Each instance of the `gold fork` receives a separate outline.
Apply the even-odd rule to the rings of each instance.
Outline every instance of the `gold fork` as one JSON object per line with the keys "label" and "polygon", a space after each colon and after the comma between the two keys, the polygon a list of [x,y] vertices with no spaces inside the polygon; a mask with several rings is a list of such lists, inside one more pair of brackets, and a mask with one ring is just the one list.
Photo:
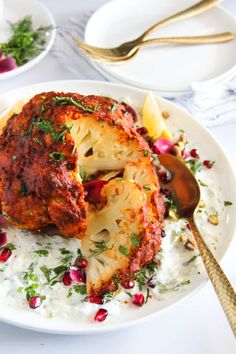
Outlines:
{"label": "gold fork", "polygon": [[[184,19],[192,17],[201,13],[219,4],[223,0],[203,0],[198,3],[190,7],[155,24],[148,29],[141,35],[137,38],[131,41],[123,43],[117,47],[111,48],[101,48],[89,45],[79,40],[77,42],[78,46],[89,54],[98,57],[102,57],[107,60],[118,61],[123,60],[127,60],[137,54],[142,45],[141,42],[151,33],[157,29],[178,21]],[[227,40],[231,40],[233,35],[231,33],[231,38]],[[171,43],[177,43],[173,41],[173,36]],[[182,39],[176,39],[180,41]],[[195,38],[195,44],[197,44]],[[187,44],[193,44],[188,42]],[[151,44],[150,43],[145,44]]]}
{"label": "gold fork", "polygon": [[109,51],[113,53],[107,55],[108,49],[99,48],[88,45],[78,40],[77,42],[81,49],[87,54],[95,59],[105,61],[115,62],[124,61],[128,60],[135,56],[140,48],[144,46],[156,43],[167,43],[195,45],[198,44],[213,44],[226,42],[234,39],[234,35],[230,32],[226,32],[217,34],[204,36],[197,36],[175,37],[169,37],[155,38],[139,42],[131,49],[130,49],[128,54],[124,55],[120,54],[115,56],[114,54],[114,49],[109,49]]}

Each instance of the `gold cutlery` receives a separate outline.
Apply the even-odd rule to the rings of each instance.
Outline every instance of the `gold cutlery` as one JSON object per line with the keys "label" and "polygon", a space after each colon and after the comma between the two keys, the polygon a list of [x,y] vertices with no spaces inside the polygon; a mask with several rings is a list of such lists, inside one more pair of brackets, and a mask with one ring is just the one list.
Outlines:
{"label": "gold cutlery", "polygon": [[169,154],[159,154],[158,158],[160,162],[171,174],[172,178],[164,187],[172,191],[174,196],[179,217],[184,218],[188,221],[205,267],[217,295],[219,299],[230,324],[234,334],[236,337],[236,294],[232,286],[220,266],[203,239],[195,223],[195,212],[198,206],[200,199],[200,188],[194,176],[186,166],[181,161],[181,160],[174,156]]}
{"label": "gold cutlery", "polygon": [[[189,18],[199,14],[219,4],[223,0],[203,0],[198,3],[194,5],[155,24],[148,29],[141,35],[137,38],[128,42],[123,43],[117,47],[111,48],[102,48],[91,46],[83,41],[77,40],[78,46],[82,49],[88,54],[97,58],[101,57],[105,60],[110,61],[122,61],[131,59],[135,55],[137,54],[139,50],[142,46],[147,44],[164,42],[164,39],[160,38],[155,41],[149,42],[142,44],[144,40],[149,34],[158,29],[183,19]],[[201,40],[205,41],[196,43],[197,39],[196,37],[193,43],[189,42],[190,38],[186,39],[188,41],[183,43],[185,37],[181,38],[176,38],[172,37],[168,42],[168,38],[166,43],[193,44],[206,44],[206,38]],[[226,41],[233,39],[233,34],[227,34]],[[173,42],[175,38],[178,42]],[[211,44],[212,43],[211,38],[209,38]],[[218,41],[213,43],[219,43]],[[220,42],[224,41],[222,39]]]}
{"label": "gold cutlery", "polygon": [[[116,62],[129,60],[135,55],[136,55],[139,49],[144,46],[153,44],[158,43],[163,43],[184,44],[188,45],[207,44],[213,44],[226,42],[230,41],[234,39],[234,35],[230,32],[226,32],[217,34],[204,36],[197,36],[175,37],[169,37],[155,38],[138,42],[133,48],[129,50],[129,54],[123,55],[121,53],[114,55],[116,49],[107,49],[95,47],[92,46],[77,40],[77,43],[82,50],[87,54],[95,59],[98,59],[104,61]],[[106,53],[110,52],[110,54]]]}

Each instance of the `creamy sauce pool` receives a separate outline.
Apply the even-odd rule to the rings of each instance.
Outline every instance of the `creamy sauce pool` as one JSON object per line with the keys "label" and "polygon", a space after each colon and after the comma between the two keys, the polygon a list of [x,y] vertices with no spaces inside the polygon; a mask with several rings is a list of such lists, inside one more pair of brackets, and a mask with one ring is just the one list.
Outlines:
{"label": "creamy sauce pool", "polygon": [[[8,235],[8,242],[14,243],[15,249],[7,263],[0,263],[0,303],[4,303],[14,307],[27,309],[48,317],[56,317],[74,321],[91,320],[98,308],[98,305],[82,301],[85,296],[78,294],[73,288],[65,286],[61,281],[52,286],[47,285],[46,278],[40,267],[54,268],[64,264],[72,264],[77,257],[77,250],[80,246],[80,241],[76,239],[65,239],[59,236],[50,236],[43,234],[38,235],[8,227],[4,230]],[[162,245],[157,257],[161,261],[156,273],[158,282],[156,287],[150,290],[151,298],[147,301],[161,301],[177,291],[186,291],[192,279],[197,277],[202,272],[203,266],[197,250],[191,251],[185,248],[181,238],[187,239],[192,238],[191,233],[186,226],[186,220],[175,221],[167,219],[164,224],[166,236],[162,240]],[[198,210],[197,221],[206,241],[212,250],[216,249],[217,241],[222,235],[221,219],[223,220],[225,214],[220,191],[214,184],[213,179],[208,178],[209,174],[213,176],[212,172],[205,170],[197,173],[197,178],[203,181],[208,187],[201,187],[202,197],[205,203],[205,207]],[[110,315],[117,315],[122,312],[123,307],[132,306],[129,295],[122,289],[114,299],[101,306],[108,310]],[[39,285],[37,291],[40,295],[46,297],[41,306],[35,310],[31,310],[26,299],[25,287],[33,282],[35,276]],[[219,226],[210,225],[207,219],[211,213],[219,213]],[[33,263],[33,280],[25,281],[25,274]],[[140,292],[136,285],[135,288],[128,291],[132,294]],[[40,255],[34,251],[46,250],[46,255]],[[145,287],[142,292],[146,296],[148,288]],[[70,263],[64,258],[69,255]],[[62,254],[64,248],[68,254]],[[57,277],[60,281],[63,274]]]}

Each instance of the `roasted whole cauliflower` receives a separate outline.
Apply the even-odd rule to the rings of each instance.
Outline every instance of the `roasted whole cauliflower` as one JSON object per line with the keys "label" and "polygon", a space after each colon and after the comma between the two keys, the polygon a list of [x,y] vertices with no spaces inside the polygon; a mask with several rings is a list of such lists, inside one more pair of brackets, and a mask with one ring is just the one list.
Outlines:
{"label": "roasted whole cauliflower", "polygon": [[125,103],[119,103],[111,98],[98,96],[83,96],[78,94],[49,92],[36,95],[25,105],[19,114],[15,114],[9,119],[0,136],[0,199],[2,212],[9,222],[19,228],[29,230],[39,230],[51,224],[55,225],[63,237],[76,237],[81,239],[83,252],[89,262],[87,273],[87,289],[89,294],[102,294],[116,289],[117,279],[121,282],[132,279],[138,270],[153,260],[160,244],[164,208],[159,189],[158,179],[151,160],[151,152],[148,144],[136,130],[134,125],[136,117],[132,110]]}

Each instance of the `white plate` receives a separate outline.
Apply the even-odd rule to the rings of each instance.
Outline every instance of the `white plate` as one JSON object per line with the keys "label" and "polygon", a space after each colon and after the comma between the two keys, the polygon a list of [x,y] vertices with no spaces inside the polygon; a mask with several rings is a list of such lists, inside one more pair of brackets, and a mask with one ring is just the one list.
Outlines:
{"label": "white plate", "polygon": [[[113,78],[136,87],[158,91],[165,95],[176,95],[190,90],[190,83],[196,81],[206,81],[224,75],[229,72],[236,73],[236,38],[231,42],[215,45],[198,45],[194,46],[172,45],[156,45],[145,48],[139,52],[138,56],[127,62],[118,64],[107,64],[95,63],[96,67],[100,69],[107,78]],[[93,14],[86,26],[85,35],[85,41],[93,45],[104,47],[112,47],[124,42],[135,38],[153,24],[189,6],[197,1],[182,0],[176,1],[148,0],[115,0],[106,4]],[[236,19],[220,6],[198,16],[168,26],[153,33],[150,37],[192,35],[205,35],[219,32],[230,31],[236,34]]]}
{"label": "white plate", "polygon": [[36,28],[40,26],[47,26],[51,25],[53,28],[49,33],[46,40],[45,49],[34,58],[25,64],[15,69],[5,73],[0,74],[0,80],[2,80],[13,77],[29,69],[35,65],[45,57],[51,48],[55,39],[56,32],[55,25],[56,27],[55,21],[53,17],[46,7],[36,0],[4,0],[3,15],[0,19],[0,42],[4,42],[8,39],[10,34],[9,29],[9,25],[7,21],[16,22],[26,16],[32,16],[33,27]]}
{"label": "white plate", "polygon": [[[94,323],[93,321],[86,323],[77,321],[52,319],[41,317],[36,312],[17,309],[0,303],[0,320],[22,327],[34,330],[53,333],[74,334],[85,334],[98,333],[115,330],[136,324],[151,317],[159,315],[161,311],[175,305],[180,301],[192,294],[207,282],[206,274],[202,273],[190,281],[189,288],[184,291],[177,292],[162,301],[150,300],[143,308],[135,308],[131,306],[124,311],[120,316],[112,316],[106,321],[102,323]],[[206,130],[189,115],[177,106],[162,98],[158,97],[158,102],[162,110],[170,112],[170,117],[167,121],[169,127],[175,130],[184,128],[192,143],[199,147],[200,154],[203,159],[207,158],[216,160],[215,169],[210,171],[216,186],[222,186],[222,194],[223,200],[231,200],[234,204],[229,208],[227,208],[225,216],[221,226],[224,233],[218,242],[215,252],[217,258],[220,260],[228,248],[233,238],[236,224],[235,220],[236,206],[236,192],[235,188],[236,182],[234,174],[229,162],[221,148],[209,132]],[[93,94],[110,96],[122,101],[123,97],[129,98],[135,107],[140,107],[143,102],[145,92],[140,90],[121,85],[109,83],[90,81],[61,81],[55,82],[42,83],[18,89],[4,94],[0,96],[0,119],[2,114],[19,100],[30,97],[37,93],[48,91],[78,92],[84,94]]]}

